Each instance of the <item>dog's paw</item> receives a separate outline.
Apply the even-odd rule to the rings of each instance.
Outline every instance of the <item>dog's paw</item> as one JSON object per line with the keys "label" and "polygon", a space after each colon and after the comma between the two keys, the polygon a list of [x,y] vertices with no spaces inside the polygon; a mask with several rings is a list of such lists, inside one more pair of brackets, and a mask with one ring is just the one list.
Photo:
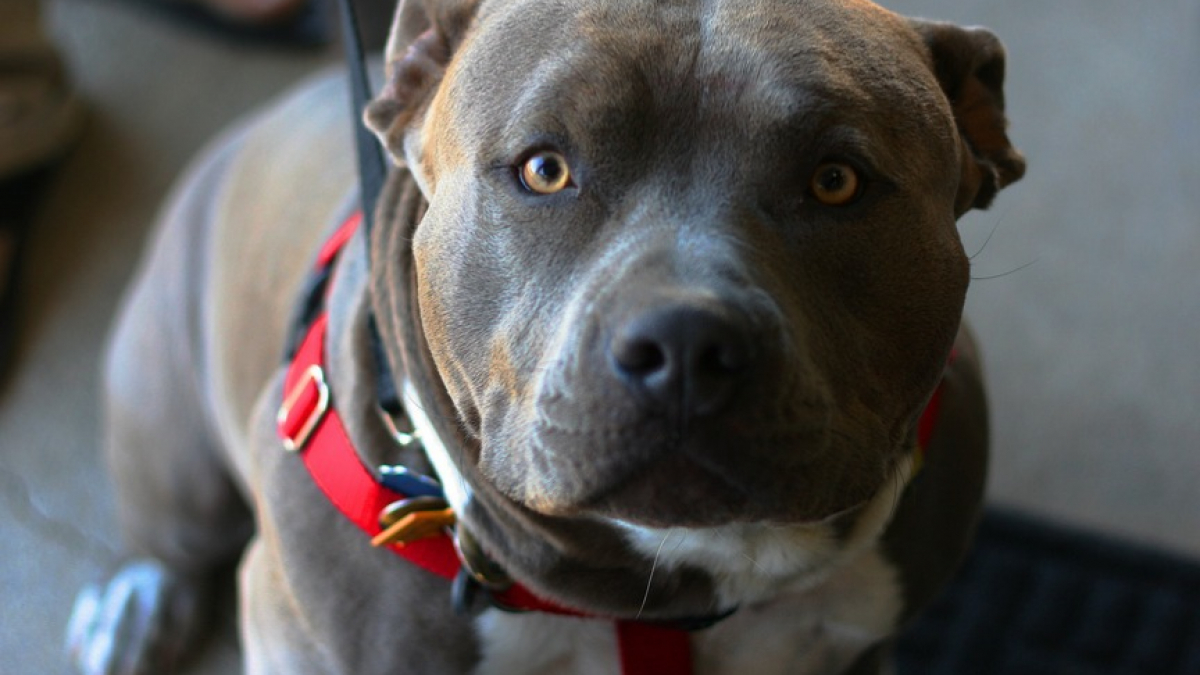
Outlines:
{"label": "dog's paw", "polygon": [[94,584],[84,588],[77,597],[67,629],[67,649],[76,668],[83,675],[163,675],[171,673],[199,636],[206,619],[209,600],[206,585],[170,570],[157,561],[141,560],[125,565],[103,588]]}

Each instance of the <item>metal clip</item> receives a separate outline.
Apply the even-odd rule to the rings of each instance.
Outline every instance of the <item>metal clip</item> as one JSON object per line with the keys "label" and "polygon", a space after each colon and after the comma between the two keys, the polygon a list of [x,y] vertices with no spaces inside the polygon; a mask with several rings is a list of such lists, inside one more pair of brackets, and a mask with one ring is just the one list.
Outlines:
{"label": "metal clip", "polygon": [[414,472],[401,465],[384,465],[379,467],[380,481],[383,486],[408,498],[425,497],[431,497],[444,498],[445,494],[440,483],[426,476]]}
{"label": "metal clip", "polygon": [[388,545],[404,546],[415,541],[447,533],[457,520],[453,510],[445,500],[434,497],[417,497],[412,499],[401,500],[388,505],[380,514],[380,525],[384,530],[371,539],[372,545],[378,547]]}
{"label": "metal clip", "polygon": [[395,419],[387,411],[380,408],[379,410],[380,416],[387,430],[394,440],[402,447],[406,448],[412,445],[420,442],[420,433],[416,430],[409,432],[400,431],[396,425]]}

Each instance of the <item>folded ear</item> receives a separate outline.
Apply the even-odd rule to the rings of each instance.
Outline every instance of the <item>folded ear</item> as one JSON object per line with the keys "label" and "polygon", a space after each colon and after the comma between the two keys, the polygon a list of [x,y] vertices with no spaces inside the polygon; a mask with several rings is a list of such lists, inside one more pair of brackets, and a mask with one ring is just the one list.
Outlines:
{"label": "folded ear", "polygon": [[460,45],[474,17],[478,0],[399,0],[385,52],[385,84],[381,92],[366,108],[365,121],[397,161],[402,160],[404,136],[411,123],[422,113],[432,97],[454,52]]}
{"label": "folded ear", "polygon": [[957,216],[972,208],[987,208],[998,190],[1021,178],[1025,170],[1025,159],[1011,144],[1006,133],[1008,121],[1005,115],[1003,90],[1006,58],[1003,46],[995,35],[983,28],[964,28],[950,24],[914,20],[912,24],[924,41],[930,53],[936,77],[950,102],[962,142],[962,177],[955,205]]}

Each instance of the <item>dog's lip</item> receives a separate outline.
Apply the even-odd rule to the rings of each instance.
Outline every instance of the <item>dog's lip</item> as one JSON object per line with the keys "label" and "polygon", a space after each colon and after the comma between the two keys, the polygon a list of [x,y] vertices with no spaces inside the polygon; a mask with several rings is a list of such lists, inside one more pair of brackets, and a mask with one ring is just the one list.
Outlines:
{"label": "dog's lip", "polygon": [[670,524],[651,522],[635,517],[602,517],[603,520],[627,530],[654,530],[671,528],[694,529],[710,529],[731,526],[751,525],[772,528],[835,526],[842,519],[852,517],[860,513],[872,500],[864,500],[827,515],[791,519],[781,518],[740,518],[698,526],[687,525],[678,523]]}
{"label": "dog's lip", "polygon": [[760,522],[769,515],[755,497],[754,491],[739,483],[736,477],[718,467],[683,453],[674,453],[640,465],[625,477],[587,499],[580,510],[643,527],[708,527],[744,522]]}
{"label": "dog's lip", "polygon": [[[590,480],[574,482],[575,490],[559,493],[549,500],[544,492],[530,503],[528,491],[520,501],[533,510],[548,516],[620,518],[646,526],[697,527],[738,523],[777,522],[785,525],[818,522],[831,516],[833,509],[814,514],[812,500],[789,505],[777,478],[780,473],[805,475],[813,464],[820,464],[828,446],[827,428],[822,424],[798,426],[781,433],[764,433],[762,426],[732,428],[727,424],[660,439],[636,452],[601,453],[592,458],[601,469]],[[805,447],[807,458],[789,461],[763,448]],[[538,419],[543,429],[563,429],[578,437],[579,429],[560,426],[544,415]],[[773,469],[743,467],[747,452],[756,456]],[[641,446],[651,433],[621,437]],[[606,434],[594,434],[604,444]],[[731,452],[729,448],[743,447],[743,451]],[[547,459],[568,455],[547,454]],[[839,503],[837,512],[849,506]],[[553,447],[540,442],[538,447]]]}
{"label": "dog's lip", "polygon": [[681,509],[681,515],[669,516],[638,512],[632,509],[616,508],[604,504],[605,497],[601,496],[589,503],[594,516],[628,529],[668,529],[672,528],[701,529],[739,525],[759,525],[771,527],[834,526],[848,517],[852,519],[871,503],[871,499],[864,499],[848,505],[842,505],[831,511],[817,514],[805,512],[784,513],[762,508],[749,507],[750,500],[741,505],[702,515],[687,509]]}
{"label": "dog's lip", "polygon": [[685,452],[676,452],[640,464],[578,504],[580,511],[645,527],[706,527],[736,524],[759,523],[783,526],[830,524],[855,514],[870,502],[874,491],[856,498],[847,493],[829,494],[824,491],[811,492],[805,499],[802,476],[809,474],[804,465],[777,466],[775,472],[798,476],[794,482],[778,476],[778,480],[766,478],[763,473],[743,474]]}

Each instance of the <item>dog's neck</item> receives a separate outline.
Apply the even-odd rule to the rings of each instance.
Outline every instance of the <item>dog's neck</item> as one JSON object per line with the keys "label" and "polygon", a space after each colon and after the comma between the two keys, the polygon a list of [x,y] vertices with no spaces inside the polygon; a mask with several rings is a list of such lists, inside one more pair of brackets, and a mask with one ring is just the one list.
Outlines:
{"label": "dog's neck", "polygon": [[367,293],[368,305],[378,328],[387,368],[411,400],[414,418],[430,447],[430,463],[436,464],[443,485],[454,485],[449,496],[460,518],[494,559],[537,594],[549,600],[599,615],[665,620],[719,614],[731,608],[719,605],[714,593],[715,583],[709,574],[691,567],[654,571],[654,558],[634,549],[621,529],[592,518],[553,518],[535,512],[503,494],[479,473],[480,440],[468,434],[438,373],[425,340],[416,293],[416,279],[411,243],[426,206],[418,187],[402,166],[391,173],[379,203],[375,229],[368,247],[371,258]]}

